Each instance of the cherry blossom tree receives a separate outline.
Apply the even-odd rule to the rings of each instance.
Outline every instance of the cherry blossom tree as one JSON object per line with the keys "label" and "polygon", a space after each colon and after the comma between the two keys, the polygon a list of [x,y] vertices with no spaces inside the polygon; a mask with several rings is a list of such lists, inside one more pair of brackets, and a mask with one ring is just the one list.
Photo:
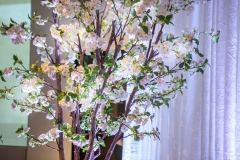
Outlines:
{"label": "cherry blossom tree", "polygon": [[[29,145],[33,147],[37,145],[44,145],[49,148],[58,151],[60,160],[65,160],[64,143],[64,137],[74,144],[74,160],[80,160],[80,149],[86,152],[85,160],[93,160],[101,154],[101,147],[105,146],[104,139],[108,136],[115,136],[104,160],[109,160],[118,140],[122,138],[123,132],[127,136],[131,136],[137,141],[142,140],[146,135],[159,140],[159,131],[157,127],[145,132],[138,130],[154,118],[154,113],[149,112],[149,108],[158,107],[165,105],[169,106],[169,101],[185,88],[186,80],[182,73],[186,72],[190,74],[203,73],[208,61],[198,49],[199,43],[198,36],[202,34],[209,35],[214,41],[218,42],[220,31],[200,32],[196,29],[185,31],[180,35],[175,35],[168,33],[163,33],[163,28],[167,25],[173,25],[172,20],[175,14],[181,11],[192,12],[195,4],[205,3],[205,0],[168,0],[164,1],[152,0],[77,0],[73,2],[69,0],[42,0],[41,4],[52,10],[52,16],[44,18],[35,13],[29,17],[34,24],[41,25],[51,23],[50,31],[51,35],[39,35],[31,32],[24,22],[18,25],[13,19],[9,25],[2,24],[0,28],[1,34],[10,38],[14,44],[22,44],[29,39],[37,49],[35,54],[41,55],[41,61],[31,65],[28,70],[16,54],[13,58],[15,65],[0,71],[0,75],[2,82],[14,74],[19,81],[19,85],[0,90],[0,98],[7,98],[14,95],[14,89],[19,86],[27,95],[24,99],[13,100],[12,109],[18,109],[28,115],[34,112],[43,112],[49,120],[55,120],[54,126],[47,132],[35,137],[30,134],[30,128],[20,127],[16,132],[19,137],[24,136],[30,139]],[[125,102],[125,112],[116,116],[112,113],[113,109],[110,105]],[[66,123],[63,118],[63,112],[69,112],[73,120],[72,124]],[[71,23],[60,25],[62,17],[72,19]],[[55,45],[50,47],[46,42],[47,38],[53,38]],[[57,142],[57,148],[50,146],[49,141]],[[42,91],[43,87],[50,89],[46,93]],[[174,60],[175,64],[168,65],[170,60]],[[42,78],[46,74],[51,81]],[[99,132],[103,136],[96,136]],[[86,57],[92,60],[87,62]],[[61,85],[66,81],[66,86]],[[51,103],[55,100],[56,104]]]}

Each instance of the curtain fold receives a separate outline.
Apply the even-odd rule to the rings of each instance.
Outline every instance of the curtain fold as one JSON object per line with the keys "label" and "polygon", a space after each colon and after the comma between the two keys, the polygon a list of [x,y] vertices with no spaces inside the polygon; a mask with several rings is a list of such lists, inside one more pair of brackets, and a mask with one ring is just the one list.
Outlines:
{"label": "curtain fold", "polygon": [[123,156],[123,160],[216,160],[240,160],[240,0],[213,0],[202,6],[195,6],[194,12],[188,16],[184,13],[180,13],[175,17],[174,22],[175,26],[171,26],[165,29],[164,32],[180,34],[182,29],[198,27],[200,31],[204,30],[209,31],[213,28],[221,31],[219,43],[214,45],[209,36],[200,36],[202,44],[200,50],[209,60],[210,67],[206,68],[204,75],[199,74],[192,76],[187,75],[187,83],[188,89],[185,90],[183,96],[179,94],[177,98],[171,102],[170,107],[163,106],[159,109],[153,109],[150,111],[155,113],[155,119],[142,128],[142,130],[149,130],[153,127],[157,126],[161,134],[160,136],[161,140],[154,141],[146,137],[141,142],[134,142],[132,138],[128,138],[124,139]]}

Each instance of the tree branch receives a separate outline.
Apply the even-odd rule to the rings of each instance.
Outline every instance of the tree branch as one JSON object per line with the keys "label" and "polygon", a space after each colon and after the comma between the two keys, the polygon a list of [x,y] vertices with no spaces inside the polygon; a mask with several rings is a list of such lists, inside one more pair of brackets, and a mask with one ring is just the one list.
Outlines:
{"label": "tree branch", "polygon": [[146,55],[146,59],[148,59],[149,53],[152,47],[151,48],[152,42],[152,40],[155,33],[156,24],[153,25],[152,37],[149,42],[148,50]]}
{"label": "tree branch", "polygon": [[[59,151],[59,159],[61,160],[65,160],[64,142],[63,134],[62,131],[59,135],[58,141]],[[60,46],[60,42],[56,39],[54,40],[55,44],[55,60],[56,64],[60,64],[61,57],[60,56],[60,50],[59,52]],[[57,113],[59,121],[58,128],[60,131],[61,126],[63,123],[63,111],[61,107],[57,102],[58,113]],[[56,75],[56,85],[58,90],[62,90],[62,80],[61,75],[62,74],[58,73]],[[57,15],[53,13],[54,24],[55,23],[59,28],[59,19]]]}
{"label": "tree branch", "polygon": [[[86,153],[84,160],[89,160],[89,159],[91,156],[93,149],[94,140],[96,136],[96,117],[97,119],[96,115],[100,106],[100,104],[96,104],[95,109],[91,117],[91,128],[89,136],[89,148],[87,152]],[[105,79],[104,80],[102,87],[99,91],[100,95],[101,94],[103,93],[105,86],[106,88],[107,81],[111,73],[111,67],[110,67],[107,72],[107,75]]]}
{"label": "tree branch", "polygon": [[98,149],[98,153],[99,154],[95,155],[94,159],[95,159],[101,155],[101,148],[100,145]]}
{"label": "tree branch", "polygon": [[[111,157],[117,142],[122,134],[121,129],[121,128],[123,124],[121,124],[117,133],[115,136],[113,141],[106,155],[105,160],[110,160]],[[137,92],[137,90],[133,89],[132,93],[130,94],[128,102],[126,106],[125,115],[126,116],[129,114],[131,105],[134,97]]]}
{"label": "tree branch", "polygon": [[[45,144],[46,147],[51,149],[55,151],[59,151],[59,150],[55,148],[50,146],[51,145]],[[35,140],[36,141],[37,141],[41,143],[42,142],[38,139],[34,137],[32,136],[34,135],[26,134]]]}
{"label": "tree branch", "polygon": [[49,53],[46,47],[45,50],[51,63],[54,64],[54,61],[52,57]]}

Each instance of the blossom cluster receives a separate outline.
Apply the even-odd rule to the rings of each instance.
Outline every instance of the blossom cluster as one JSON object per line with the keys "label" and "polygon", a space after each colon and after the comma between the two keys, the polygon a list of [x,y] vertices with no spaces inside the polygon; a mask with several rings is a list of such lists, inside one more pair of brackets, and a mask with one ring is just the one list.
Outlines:
{"label": "blossom cluster", "polygon": [[31,32],[30,29],[25,27],[26,23],[27,22],[22,22],[21,24],[17,24],[16,22],[11,19],[11,24],[8,26],[7,26],[3,24],[2,25],[0,28],[0,30],[2,35],[6,35],[12,40],[13,44],[23,44],[28,40],[30,40],[32,35],[31,36]]}

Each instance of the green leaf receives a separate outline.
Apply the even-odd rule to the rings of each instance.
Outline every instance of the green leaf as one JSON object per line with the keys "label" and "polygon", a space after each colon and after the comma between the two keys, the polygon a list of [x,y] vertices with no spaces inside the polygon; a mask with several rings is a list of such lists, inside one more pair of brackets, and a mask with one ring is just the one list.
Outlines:
{"label": "green leaf", "polygon": [[156,72],[154,72],[155,77],[156,76],[159,76],[160,73]]}
{"label": "green leaf", "polygon": [[5,78],[2,76],[1,79],[3,82],[6,82]]}
{"label": "green leaf", "polygon": [[[86,140],[85,136],[83,136],[81,134],[80,139],[81,141],[86,142]],[[84,135],[84,131],[82,131],[82,134]]]}
{"label": "green leaf", "polygon": [[19,64],[23,64],[22,60],[19,60],[18,62]]}
{"label": "green leaf", "polygon": [[201,57],[204,57],[204,55],[200,53],[196,53]]}
{"label": "green leaf", "polygon": [[199,49],[198,48],[194,48],[195,52],[198,54],[199,53]]}
{"label": "green leaf", "polygon": [[15,99],[13,99],[14,104],[17,104],[17,100]]}
{"label": "green leaf", "polygon": [[145,15],[143,19],[143,23],[146,23],[148,20],[148,16]]}
{"label": "green leaf", "polygon": [[136,125],[138,126],[134,126],[135,131],[136,130],[140,128],[140,125]]}
{"label": "green leaf", "polygon": [[125,80],[124,78],[121,82],[120,80],[120,83],[117,84],[117,87],[120,87],[128,82],[129,79],[127,77]]}
{"label": "green leaf", "polygon": [[170,24],[174,25],[171,21],[171,20],[173,16],[174,15],[169,15],[165,17],[166,16],[160,15],[156,17],[158,18],[158,19],[163,22],[167,24],[168,24],[172,23]]}
{"label": "green leaf", "polygon": [[18,24],[16,22],[11,19],[13,18],[10,18],[10,22],[14,24]]}
{"label": "green leaf", "polygon": [[57,125],[61,123],[62,119],[61,118],[57,118],[54,124]]}
{"label": "green leaf", "polygon": [[64,97],[64,95],[59,95],[57,98],[58,101],[62,100]]}
{"label": "green leaf", "polygon": [[91,102],[94,103],[96,101],[98,97],[97,96],[93,98]]}
{"label": "green leaf", "polygon": [[48,35],[49,34],[45,34],[41,37],[47,37]]}
{"label": "green leaf", "polygon": [[137,79],[138,82],[144,78],[146,76],[139,76]]}
{"label": "green leaf", "polygon": [[24,108],[20,108],[21,113],[22,112],[25,112],[25,109]]}
{"label": "green leaf", "polygon": [[149,8],[146,12],[146,14],[149,14],[150,13],[150,9]]}
{"label": "green leaf", "polygon": [[146,34],[148,34],[148,27],[146,26],[141,26],[141,27]]}
{"label": "green leaf", "polygon": [[75,137],[74,140],[79,141],[80,140],[80,136],[79,135]]}
{"label": "green leaf", "polygon": [[28,13],[28,16],[29,20],[33,20],[32,19],[29,15]]}
{"label": "green leaf", "polygon": [[148,116],[152,115],[148,112],[145,112],[144,115]]}
{"label": "green leaf", "polygon": [[155,116],[155,114],[152,114],[150,117],[151,121],[152,121]]}
{"label": "green leaf", "polygon": [[18,58],[16,55],[13,55],[13,57],[14,61],[18,62],[19,59]]}
{"label": "green leaf", "polygon": [[159,107],[163,105],[164,104],[158,101],[156,101],[152,104],[155,106]]}
{"label": "green leaf", "polygon": [[219,39],[219,36],[214,35],[213,37],[212,35],[212,40],[216,43],[218,43]]}
{"label": "green leaf", "polygon": [[[171,15],[168,15],[165,20],[166,25],[167,24],[170,24],[175,25],[171,22],[172,15],[170,16]],[[168,16],[169,16],[169,17],[168,18]],[[170,17],[171,17],[171,18],[170,19]]]}
{"label": "green leaf", "polygon": [[186,72],[189,68],[190,70],[190,66],[186,63],[184,63],[185,68]]}
{"label": "green leaf", "polygon": [[139,88],[143,90],[145,90],[145,87],[143,85],[139,85]]}
{"label": "green leaf", "polygon": [[168,15],[167,14],[166,19],[170,21],[172,19],[173,15],[171,14],[172,15]]}
{"label": "green leaf", "polygon": [[100,143],[101,146],[106,147],[106,145],[104,141]]}
{"label": "green leaf", "polygon": [[144,49],[142,50],[147,50],[147,48],[144,44],[140,44],[140,46]]}
{"label": "green leaf", "polygon": [[192,54],[187,54],[186,57],[187,60],[192,60]]}
{"label": "green leaf", "polygon": [[133,4],[140,2],[140,0],[133,0],[132,3]]}
{"label": "green leaf", "polygon": [[77,94],[71,93],[67,94],[73,99],[77,98]]}
{"label": "green leaf", "polygon": [[148,15],[148,16],[152,21],[152,16]]}
{"label": "green leaf", "polygon": [[171,74],[176,72],[177,71],[171,70],[169,70],[168,73]]}
{"label": "green leaf", "polygon": [[152,71],[152,68],[148,66],[143,67],[146,68],[144,69],[150,72]]}
{"label": "green leaf", "polygon": [[21,127],[16,130],[18,131],[14,132],[18,134],[22,133],[22,132],[24,128],[22,124]]}
{"label": "green leaf", "polygon": [[62,91],[58,89],[56,89],[56,90],[58,94],[62,94]]}
{"label": "green leaf", "polygon": [[84,152],[85,152],[89,149],[88,145],[87,147],[85,147],[81,150]]}
{"label": "green leaf", "polygon": [[201,68],[199,68],[198,67],[197,72],[199,72],[203,74],[204,72],[205,71]]}
{"label": "green leaf", "polygon": [[137,16],[135,15],[137,14],[135,8],[132,13],[133,17]]}
{"label": "green leaf", "polygon": [[165,66],[168,72],[169,72],[169,66]]}
{"label": "green leaf", "polygon": [[101,137],[98,137],[98,142],[101,146],[106,147],[106,145],[104,141]]}
{"label": "green leaf", "polygon": [[164,98],[163,101],[163,103],[169,107],[169,101],[172,99],[168,98]]}
{"label": "green leaf", "polygon": [[179,64],[179,68],[183,68],[184,64],[183,62]]}
{"label": "green leaf", "polygon": [[199,40],[195,38],[191,39],[194,41],[195,41],[196,44],[199,45]]}
{"label": "green leaf", "polygon": [[0,135],[0,140],[3,144],[2,138],[2,135]]}
{"label": "green leaf", "polygon": [[107,109],[106,107],[106,112],[109,113],[114,109],[110,107],[108,107]]}
{"label": "green leaf", "polygon": [[68,96],[66,96],[66,102],[69,102],[70,101],[70,97]]}
{"label": "green leaf", "polygon": [[138,87],[136,86],[132,89],[135,91],[139,90],[138,89]]}
{"label": "green leaf", "polygon": [[166,16],[160,15],[156,17],[161,21],[164,21],[165,17]]}
{"label": "green leaf", "polygon": [[220,30],[218,30],[216,34],[212,36],[212,40],[216,43],[218,43],[220,34]]}
{"label": "green leaf", "polygon": [[140,137],[136,134],[134,134],[134,141],[139,141],[140,139]]}

